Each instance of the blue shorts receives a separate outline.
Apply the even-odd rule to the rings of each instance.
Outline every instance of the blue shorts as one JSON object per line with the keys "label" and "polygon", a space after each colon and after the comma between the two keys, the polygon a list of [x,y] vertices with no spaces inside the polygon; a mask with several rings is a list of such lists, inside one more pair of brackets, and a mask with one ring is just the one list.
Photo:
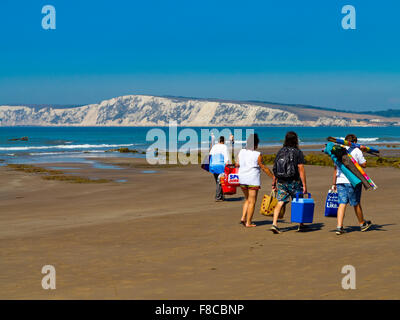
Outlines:
{"label": "blue shorts", "polygon": [[337,185],[338,197],[338,203],[341,204],[348,204],[348,202],[351,206],[355,206],[360,203],[362,187],[362,184],[357,185],[355,188],[350,184],[345,183],[347,184],[339,184]]}

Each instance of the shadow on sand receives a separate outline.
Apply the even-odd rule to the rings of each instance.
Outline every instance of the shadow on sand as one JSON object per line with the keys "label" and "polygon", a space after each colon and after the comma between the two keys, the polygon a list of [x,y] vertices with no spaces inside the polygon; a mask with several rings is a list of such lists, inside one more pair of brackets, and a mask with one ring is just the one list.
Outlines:
{"label": "shadow on sand", "polygon": [[[311,224],[305,224],[306,228],[302,230],[298,232],[300,232],[304,233],[309,232],[319,231],[323,229],[324,223],[313,223]],[[295,225],[288,227],[282,228],[280,229],[284,232],[289,231],[297,231],[298,229],[299,224],[296,223]]]}
{"label": "shadow on sand", "polygon": [[[306,224],[306,229],[302,230],[303,233],[308,232],[318,231],[322,229],[324,225],[324,223],[314,223],[310,224]],[[282,232],[291,231],[297,231],[298,229],[298,225],[297,223],[289,227],[280,227],[280,228]],[[257,221],[253,222],[256,226],[272,225],[272,219],[270,220]],[[291,222],[287,222],[283,220],[278,220],[279,225],[284,224],[291,224]]]}
{"label": "shadow on sand", "polygon": [[240,201],[244,200],[244,197],[237,197],[235,198],[225,198],[225,201],[229,202]]}
{"label": "shadow on sand", "polygon": [[[366,231],[364,232],[375,231],[387,231],[387,230],[383,228],[386,226],[396,225],[394,224],[383,224],[385,225],[372,224],[372,226]],[[347,234],[348,233],[355,232],[355,231],[360,232],[360,227],[358,226],[350,226],[344,228]],[[337,230],[333,230],[330,232],[334,232]]]}

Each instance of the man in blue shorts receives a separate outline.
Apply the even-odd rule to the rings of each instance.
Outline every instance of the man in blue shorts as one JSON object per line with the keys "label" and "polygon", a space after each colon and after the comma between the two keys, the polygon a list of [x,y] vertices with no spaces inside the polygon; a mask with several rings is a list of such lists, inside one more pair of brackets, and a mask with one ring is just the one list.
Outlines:
{"label": "man in blue shorts", "polygon": [[[369,229],[372,225],[371,221],[364,220],[363,212],[360,201],[361,199],[362,184],[361,183],[354,188],[346,177],[339,168],[335,167],[333,178],[333,189],[338,191],[339,205],[337,215],[337,225],[336,234],[340,235],[344,233],[343,222],[347,205],[349,204],[354,207],[355,213],[359,222],[361,231],[363,232]],[[358,163],[361,167],[366,168],[366,161],[361,150],[357,148],[352,148],[346,147],[352,156]],[[355,143],[357,143],[357,136],[350,134],[345,137],[345,140]]]}

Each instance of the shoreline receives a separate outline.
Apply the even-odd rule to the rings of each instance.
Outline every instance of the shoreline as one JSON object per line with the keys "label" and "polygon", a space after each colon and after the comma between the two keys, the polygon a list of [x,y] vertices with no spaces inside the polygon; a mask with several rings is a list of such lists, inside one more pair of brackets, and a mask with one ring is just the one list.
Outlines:
{"label": "shoreline", "polygon": [[[0,157],[0,167],[10,164],[36,165],[41,166],[44,164],[55,164],[57,165],[61,163],[67,166],[75,164],[84,165],[91,165],[95,167],[105,163],[119,162],[123,159],[126,159],[126,162],[133,161],[137,161],[134,159],[146,159],[146,156],[140,152],[132,153],[111,152],[107,151],[101,152],[95,151],[97,152],[83,152],[76,155],[69,153],[57,153],[57,155],[41,155],[29,156],[25,155],[10,157]],[[396,143],[390,144],[391,148],[382,148],[389,144],[380,144],[370,144],[368,145],[377,147],[380,151],[380,157],[389,158],[396,158],[400,157],[400,143],[394,144]],[[314,154],[319,155],[324,155],[323,150],[326,144],[301,144],[299,148],[303,151],[304,155]],[[282,145],[278,146],[263,146],[258,149],[263,155],[275,155]],[[159,155],[162,157],[169,154],[164,151],[159,150]],[[367,154],[369,153],[363,153],[367,156],[377,157]],[[148,164],[149,169],[152,165]],[[199,164],[202,159],[199,158]],[[204,151],[209,149],[202,149]]]}
{"label": "shoreline", "polygon": [[[74,150],[70,151],[66,150],[54,151],[47,151],[42,153],[46,155],[51,154],[51,155],[74,154],[108,154],[111,156],[119,154],[129,155],[130,152],[137,156],[146,154],[147,149],[139,148],[128,148],[122,147],[120,148],[116,148],[104,150],[91,149],[87,150]],[[358,143],[363,145],[379,147],[383,150],[391,150],[399,148],[400,150],[400,142],[374,142],[370,143]],[[323,148],[327,142],[323,142],[319,143],[314,142],[306,143],[300,143],[300,149],[308,149],[312,148],[314,149]],[[269,144],[264,144],[260,143],[259,150],[267,149],[265,150],[280,148],[283,142],[279,143]],[[41,155],[41,152],[36,152],[32,155],[31,152],[21,152],[19,156],[37,156]],[[208,147],[201,147],[203,148],[191,149],[194,150],[201,151],[208,150]],[[0,154],[0,158],[6,156],[16,153],[9,152],[9,153]],[[130,151],[124,152],[118,152],[118,149],[126,149]],[[225,144],[230,148],[232,146],[228,143]],[[165,153],[168,149],[164,150],[158,150]],[[246,143],[242,143],[241,146],[244,147]],[[12,151],[21,151],[19,150],[9,150]]]}

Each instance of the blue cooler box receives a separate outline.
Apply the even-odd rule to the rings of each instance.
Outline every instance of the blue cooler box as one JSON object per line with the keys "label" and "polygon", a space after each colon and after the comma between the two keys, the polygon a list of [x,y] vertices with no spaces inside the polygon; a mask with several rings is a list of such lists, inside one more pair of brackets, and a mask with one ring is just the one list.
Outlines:
{"label": "blue cooler box", "polygon": [[299,198],[300,193],[296,193],[296,197],[291,203],[291,222],[302,223],[312,223],[313,221],[314,209],[315,204],[313,199],[311,198],[311,194],[307,192],[308,198]]}

